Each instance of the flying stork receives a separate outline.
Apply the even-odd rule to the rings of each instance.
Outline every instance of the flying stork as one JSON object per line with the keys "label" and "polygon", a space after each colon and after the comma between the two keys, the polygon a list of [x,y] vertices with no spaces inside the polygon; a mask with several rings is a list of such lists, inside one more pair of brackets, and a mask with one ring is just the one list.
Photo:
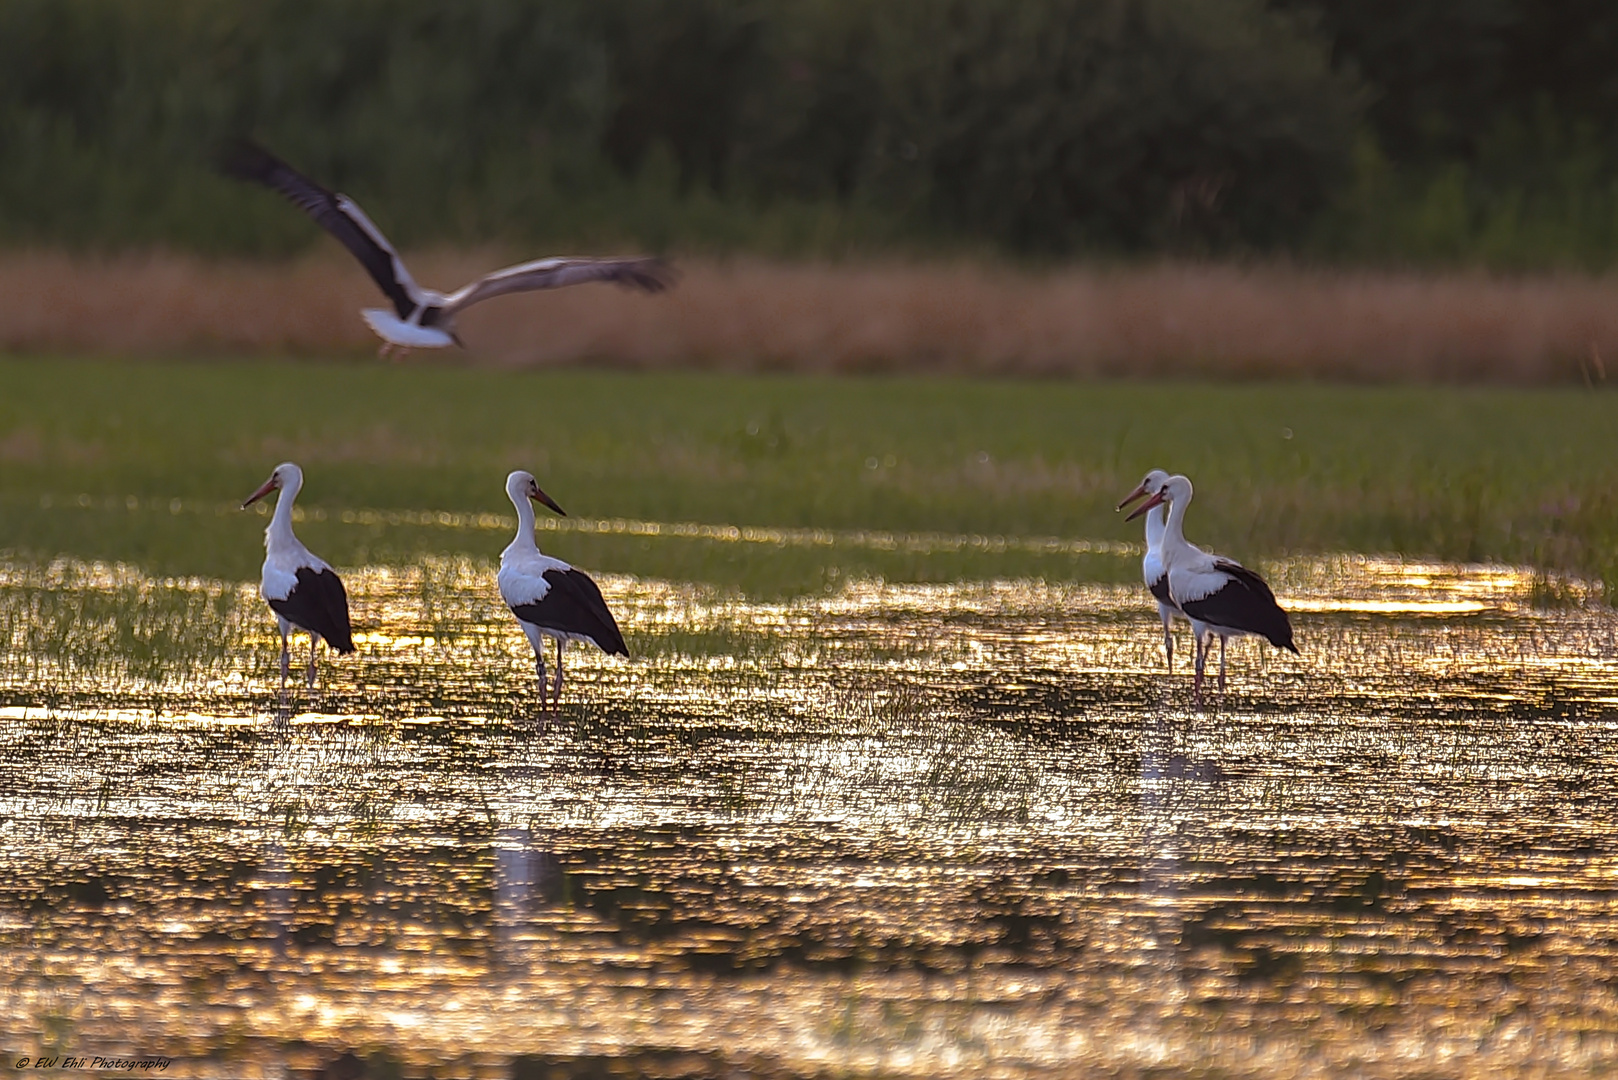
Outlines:
{"label": "flying stork", "polygon": [[[1173,600],[1169,592],[1167,571],[1163,563],[1162,550],[1166,514],[1162,504],[1150,508],[1145,515],[1145,537],[1146,549],[1143,559],[1143,575],[1146,586],[1154,597],[1163,627],[1166,663],[1172,673],[1174,646],[1172,624],[1174,617],[1186,618],[1185,614]],[[1147,473],[1142,482],[1116,506],[1119,511],[1136,500],[1159,490],[1170,474],[1159,469],[1153,469]]]}
{"label": "flying stork", "polygon": [[554,288],[594,281],[606,281],[659,293],[670,285],[673,275],[662,260],[649,257],[607,258],[550,257],[512,266],[490,273],[448,295],[418,285],[388,240],[351,198],[325,189],[255,143],[243,139],[228,145],[219,164],[228,176],[265,185],[292,201],[342,244],[360,262],[392,304],[392,308],[362,309],[362,318],[384,342],[378,354],[385,357],[397,347],[400,357],[411,348],[433,349],[462,344],[455,330],[455,316],[475,304],[503,294]]}
{"label": "flying stork", "polygon": [[261,594],[276,615],[282,642],[280,662],[281,693],[284,698],[290,662],[287,636],[294,626],[311,634],[307,684],[312,689],[316,678],[317,646],[321,638],[340,654],[354,653],[346,593],[342,582],[329,565],[309,551],[294,535],[291,523],[293,504],[304,482],[301,467],[289,462],[278,465],[267,480],[242,503],[243,510],[276,489],[281,491],[270,523],[265,532],[266,558],[262,568]]}
{"label": "flying stork", "polygon": [[1162,541],[1162,559],[1166,568],[1170,598],[1191,621],[1196,645],[1194,691],[1200,700],[1207,652],[1215,635],[1221,640],[1219,687],[1225,688],[1225,656],[1228,638],[1246,635],[1262,636],[1275,646],[1298,654],[1289,620],[1262,577],[1232,560],[1206,552],[1185,540],[1182,520],[1194,494],[1190,480],[1179,474],[1162,481],[1143,504],[1132,513],[1127,521],[1165,503],[1169,509]]}
{"label": "flying stork", "polygon": [[540,553],[534,536],[535,516],[530,500],[536,500],[563,517],[566,513],[540,489],[533,475],[520,469],[509,474],[505,489],[517,512],[518,522],[516,537],[501,554],[501,565],[497,578],[500,591],[534,649],[542,705],[547,699],[543,639],[555,639],[557,664],[551,703],[559,703],[563,679],[563,652],[568,641],[590,642],[608,654],[628,656],[628,649],[598,586],[588,575],[560,560]]}

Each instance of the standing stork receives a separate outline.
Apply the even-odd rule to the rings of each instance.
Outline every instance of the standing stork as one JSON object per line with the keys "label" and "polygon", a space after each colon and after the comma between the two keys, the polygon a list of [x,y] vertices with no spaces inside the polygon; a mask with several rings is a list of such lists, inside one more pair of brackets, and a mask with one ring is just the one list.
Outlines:
{"label": "standing stork", "polygon": [[360,312],[369,327],[384,341],[379,354],[385,357],[397,347],[400,357],[411,348],[433,349],[462,344],[454,329],[456,315],[475,304],[505,294],[562,287],[586,282],[607,281],[656,293],[671,285],[672,273],[662,260],[649,257],[605,258],[550,257],[496,270],[448,295],[417,285],[392,245],[351,198],[322,187],[258,145],[242,139],[229,145],[219,163],[225,175],[265,185],[292,201],[336,239],[361,263],[394,308],[369,308]]}
{"label": "standing stork", "polygon": [[1185,540],[1182,521],[1193,496],[1192,482],[1180,474],[1165,479],[1128,520],[1166,503],[1169,509],[1162,541],[1162,558],[1166,567],[1170,597],[1191,622],[1196,643],[1194,691],[1200,701],[1207,651],[1216,635],[1221,641],[1219,688],[1225,689],[1225,658],[1228,638],[1248,635],[1261,636],[1275,646],[1298,654],[1289,620],[1262,577],[1232,560],[1206,552]]}
{"label": "standing stork", "polygon": [[[1161,504],[1148,509],[1145,516],[1145,553],[1143,557],[1143,578],[1148,589],[1154,597],[1163,628],[1166,665],[1172,673],[1174,647],[1172,625],[1174,617],[1186,618],[1185,614],[1173,600],[1169,591],[1167,570],[1162,557],[1163,538],[1166,526],[1166,512]],[[1147,473],[1141,484],[1122,500],[1115,508],[1119,511],[1138,499],[1157,492],[1168,479],[1169,474],[1158,468]]]}
{"label": "standing stork", "polygon": [[293,627],[307,631],[311,637],[307,684],[312,689],[316,680],[317,646],[322,638],[341,655],[354,652],[346,593],[342,582],[329,565],[309,551],[294,535],[291,524],[293,504],[304,482],[301,467],[289,462],[277,466],[267,481],[242,502],[243,510],[276,489],[281,491],[270,523],[265,532],[266,558],[262,568],[261,594],[276,615],[282,642],[280,662],[281,692],[284,699],[290,663],[288,636]]}
{"label": "standing stork", "polygon": [[548,637],[556,641],[556,673],[550,702],[559,704],[563,678],[563,652],[568,641],[590,642],[608,654],[628,656],[628,649],[598,586],[588,575],[560,560],[540,553],[534,537],[535,517],[530,500],[536,500],[563,517],[566,513],[540,489],[533,475],[519,469],[509,474],[505,489],[517,512],[518,522],[516,537],[501,554],[501,566],[497,579],[502,598],[508,604],[534,649],[542,704],[546,702],[547,692],[543,640]]}

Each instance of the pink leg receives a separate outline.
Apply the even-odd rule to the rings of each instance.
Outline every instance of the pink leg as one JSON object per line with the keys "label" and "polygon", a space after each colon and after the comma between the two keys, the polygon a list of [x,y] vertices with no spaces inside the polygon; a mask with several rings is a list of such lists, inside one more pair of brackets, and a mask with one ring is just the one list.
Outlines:
{"label": "pink leg", "polygon": [[287,692],[287,683],[290,665],[289,646],[287,636],[283,632],[282,637],[282,648],[280,658],[280,670],[281,676],[280,695],[281,701],[285,703]]}
{"label": "pink leg", "polygon": [[1208,644],[1206,635],[1197,636],[1195,650],[1194,699],[1200,705],[1202,698],[1202,689]]}
{"label": "pink leg", "polygon": [[557,638],[557,668],[555,680],[553,701],[559,707],[563,679],[563,661],[564,643],[562,639]]}

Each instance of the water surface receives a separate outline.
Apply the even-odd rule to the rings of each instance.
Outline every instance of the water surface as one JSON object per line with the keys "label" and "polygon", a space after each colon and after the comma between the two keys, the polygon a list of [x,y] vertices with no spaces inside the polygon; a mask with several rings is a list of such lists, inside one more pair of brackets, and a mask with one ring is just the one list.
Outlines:
{"label": "water surface", "polygon": [[[1610,750],[1618,720],[1618,619],[1571,583],[1549,583],[1513,569],[1342,557],[1267,567],[1297,623],[1302,659],[1247,643],[1233,648],[1231,687],[1196,709],[1184,666],[1166,676],[1155,614],[1139,586],[1021,580],[917,585],[856,578],[783,600],[679,581],[599,577],[636,659],[572,649],[562,710],[539,714],[528,647],[499,601],[488,562],[448,558],[348,572],[359,655],[325,661],[319,686],[278,701],[275,626],[251,583],[151,578],[129,567],[66,561],[0,563],[0,1043],[8,1055],[165,1053],[171,1076],[311,1076],[349,1049],[377,1076],[562,1076],[612,1067],[660,1075],[1117,1076],[1599,1076],[1618,1066],[1618,767]],[[1071,555],[1113,559],[1127,578],[1128,548]]]}

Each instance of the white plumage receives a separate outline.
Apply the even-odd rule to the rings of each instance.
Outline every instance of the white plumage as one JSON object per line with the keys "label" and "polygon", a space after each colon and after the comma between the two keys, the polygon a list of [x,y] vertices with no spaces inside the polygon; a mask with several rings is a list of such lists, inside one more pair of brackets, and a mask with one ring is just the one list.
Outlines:
{"label": "white plumage", "polygon": [[393,312],[378,308],[368,308],[361,311],[362,318],[373,332],[387,343],[402,348],[444,348],[456,343],[453,336],[439,327],[425,327],[399,319]]}
{"label": "white plumage", "polygon": [[[1173,664],[1173,621],[1176,617],[1185,618],[1184,612],[1174,603],[1168,589],[1166,568],[1162,550],[1166,524],[1166,513],[1161,504],[1147,510],[1145,520],[1145,551],[1142,562],[1143,578],[1148,590],[1154,597],[1163,628],[1166,663],[1171,672]],[[1141,484],[1117,505],[1118,511],[1145,495],[1156,493],[1168,479],[1168,474],[1162,470],[1154,469],[1147,473]]]}
{"label": "white plumage", "polygon": [[245,508],[273,491],[281,490],[272,519],[265,531],[266,556],[261,575],[261,594],[276,616],[282,640],[281,661],[281,691],[284,696],[290,663],[288,637],[294,626],[311,634],[308,682],[312,688],[315,680],[318,642],[323,639],[341,654],[354,652],[345,590],[339,577],[326,562],[311,552],[293,533],[291,522],[293,505],[303,483],[302,468],[288,461],[276,467],[268,480],[241,504]]}
{"label": "white plumage", "polygon": [[537,500],[561,515],[566,513],[539,488],[532,474],[519,470],[507,476],[506,491],[518,513],[517,535],[502,553],[497,581],[503,599],[513,612],[534,650],[542,702],[547,692],[543,644],[546,637],[556,641],[557,669],[551,695],[559,703],[563,677],[563,657],[566,644],[576,641],[591,643],[611,655],[628,655],[624,640],[598,587],[588,575],[565,562],[539,552],[534,536],[534,513],[530,500]]}
{"label": "white plumage", "polygon": [[1229,638],[1250,635],[1264,637],[1274,646],[1297,653],[1289,620],[1262,577],[1232,560],[1202,550],[1184,539],[1183,520],[1194,493],[1190,480],[1182,475],[1156,479],[1150,476],[1139,492],[1151,496],[1130,518],[1167,504],[1169,510],[1160,542],[1160,557],[1166,572],[1169,601],[1190,620],[1196,645],[1194,690],[1200,696],[1207,652],[1214,636],[1221,641],[1219,688],[1225,687],[1225,655]]}

